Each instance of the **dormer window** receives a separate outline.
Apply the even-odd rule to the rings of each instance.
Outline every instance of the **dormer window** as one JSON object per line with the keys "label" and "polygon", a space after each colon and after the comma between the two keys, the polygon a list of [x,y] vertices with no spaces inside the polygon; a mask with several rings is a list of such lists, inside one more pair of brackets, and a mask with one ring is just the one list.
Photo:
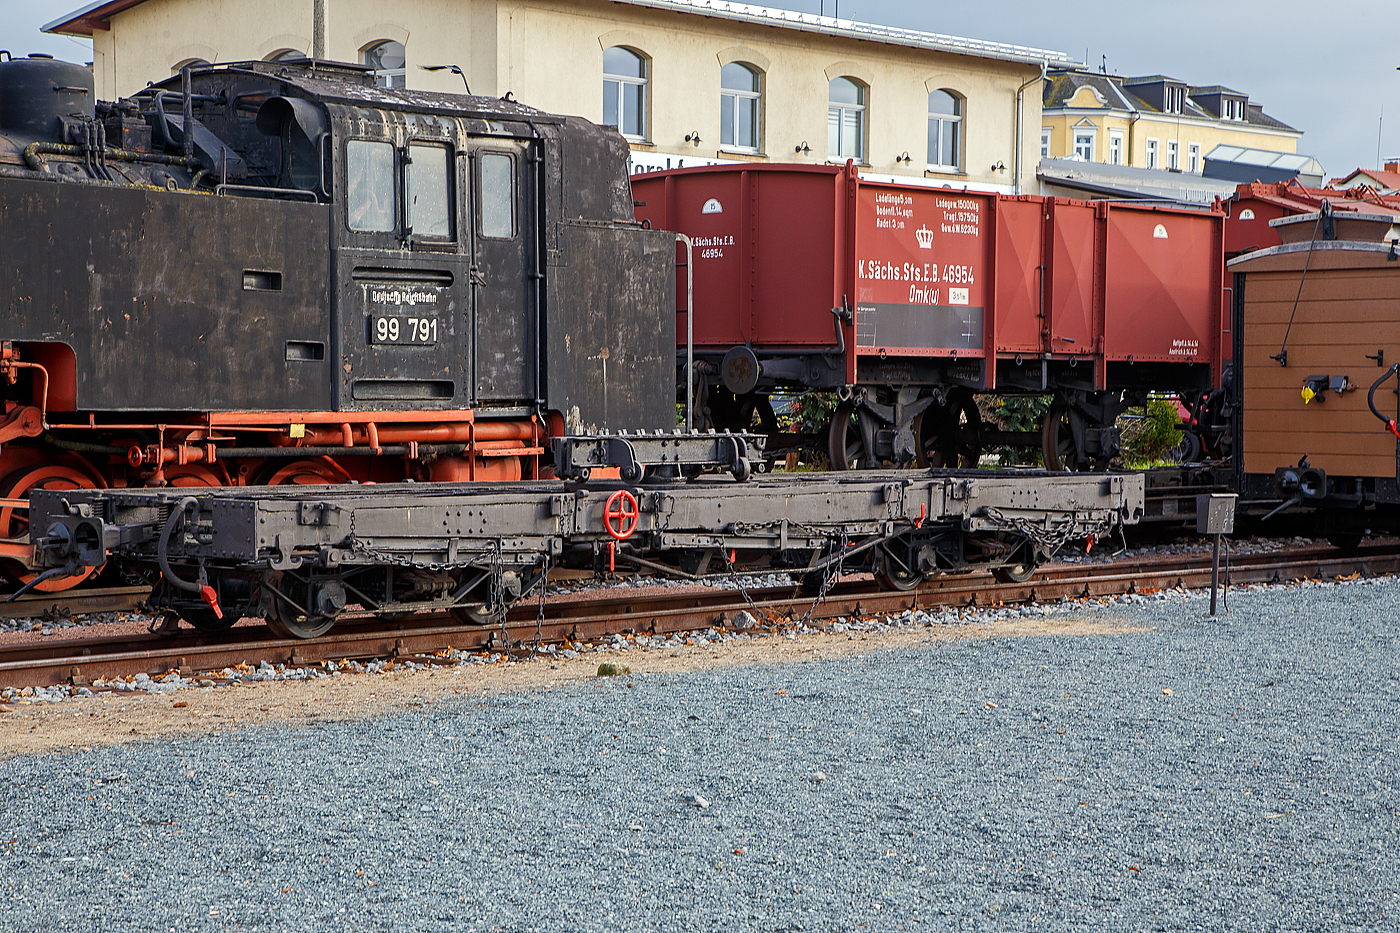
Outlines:
{"label": "dormer window", "polygon": [[1246,114],[1246,103],[1244,100],[1229,98],[1224,98],[1223,102],[1222,115],[1223,119],[1234,121],[1244,121]]}
{"label": "dormer window", "polygon": [[1184,87],[1168,85],[1166,88],[1165,101],[1165,112],[1171,114],[1180,114],[1183,110],[1185,91]]}

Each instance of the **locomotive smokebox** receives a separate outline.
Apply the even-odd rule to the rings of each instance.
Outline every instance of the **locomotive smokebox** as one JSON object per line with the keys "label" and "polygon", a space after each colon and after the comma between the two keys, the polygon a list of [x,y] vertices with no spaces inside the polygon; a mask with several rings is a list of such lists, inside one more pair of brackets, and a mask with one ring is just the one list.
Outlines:
{"label": "locomotive smokebox", "polygon": [[55,60],[48,55],[32,54],[27,58],[0,62],[0,131],[57,139],[61,118],[92,119],[94,115],[94,81],[92,73],[82,66]]}

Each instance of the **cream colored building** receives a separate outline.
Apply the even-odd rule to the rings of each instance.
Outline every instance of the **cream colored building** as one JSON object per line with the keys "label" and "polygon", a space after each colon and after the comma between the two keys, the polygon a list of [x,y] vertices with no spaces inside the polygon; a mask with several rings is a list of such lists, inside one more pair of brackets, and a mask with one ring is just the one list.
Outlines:
{"label": "cream colored building", "polygon": [[1194,86],[1167,76],[1125,77],[1072,69],[1052,71],[1044,86],[1039,158],[1069,158],[1112,165],[1200,174],[1207,154],[1222,145],[1280,153],[1296,153],[1301,132],[1266,114],[1260,105],[1251,102],[1245,93],[1220,86]]}
{"label": "cream colored building", "polygon": [[1042,69],[1074,65],[1064,53],[867,24],[719,0],[352,0],[245,0],[212,4],[204,0],[106,0],[74,12],[44,27],[51,33],[92,36],[98,96],[107,100],[169,77],[183,62],[226,62],[305,55],[375,64],[385,83],[435,90],[505,95],[543,109],[617,125],[632,143],[634,170],[719,161],[856,161],[868,167],[867,176],[1003,191],[1033,190],[1040,142]]}

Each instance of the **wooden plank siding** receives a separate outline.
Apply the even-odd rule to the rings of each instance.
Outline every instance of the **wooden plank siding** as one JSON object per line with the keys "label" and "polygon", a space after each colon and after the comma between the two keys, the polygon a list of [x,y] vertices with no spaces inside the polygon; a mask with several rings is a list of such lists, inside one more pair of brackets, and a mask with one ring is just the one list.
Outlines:
{"label": "wooden plank siding", "polygon": [[[1309,270],[1298,298],[1304,255],[1283,256],[1233,269],[1245,273],[1243,320],[1243,468],[1246,473],[1272,474],[1277,467],[1293,465],[1306,453],[1310,464],[1338,476],[1394,477],[1396,473],[1396,440],[1368,410],[1367,389],[1386,370],[1367,357],[1383,350],[1386,367],[1400,361],[1400,264],[1378,264],[1375,253],[1358,256],[1355,267],[1346,267],[1344,251],[1333,251]],[[1301,393],[1304,381],[1311,376],[1346,376],[1357,388],[1340,394],[1328,391],[1323,402],[1304,403]],[[1392,379],[1377,394],[1377,407],[1394,417],[1397,410],[1396,380]],[[1287,368],[1269,357],[1279,352],[1287,332]]]}

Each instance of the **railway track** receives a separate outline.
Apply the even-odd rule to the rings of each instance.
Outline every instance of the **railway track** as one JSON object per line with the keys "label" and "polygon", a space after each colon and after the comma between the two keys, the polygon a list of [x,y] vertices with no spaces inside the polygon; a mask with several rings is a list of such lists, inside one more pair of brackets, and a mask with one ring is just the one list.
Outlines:
{"label": "railway track", "polygon": [[0,617],[12,619],[58,618],[103,612],[133,611],[152,591],[147,585],[77,589],[53,593],[32,592],[21,596],[13,602],[0,602]]}
{"label": "railway track", "polygon": [[[385,626],[382,620],[346,616],[327,636],[294,642],[278,638],[264,625],[249,620],[215,637],[188,630],[173,636],[63,638],[0,646],[0,686],[46,686],[65,682],[80,685],[144,672],[154,677],[174,670],[186,675],[263,662],[301,666],[348,658],[389,658],[447,664],[446,649],[502,651],[520,655],[543,643],[586,642],[619,632],[665,634],[734,625],[736,614],[746,610],[762,624],[785,624],[805,617],[816,623],[838,617],[867,616],[947,606],[981,607],[1209,586],[1210,561],[1202,555],[1170,556],[1087,565],[1051,565],[1024,583],[998,583],[985,573],[941,577],[909,592],[881,590],[871,580],[847,579],[837,584],[820,604],[789,586],[740,591],[714,588],[610,589],[548,601],[517,606],[499,626],[463,625],[443,615],[423,614]],[[1240,584],[1400,573],[1400,545],[1379,545],[1346,552],[1324,546],[1234,557],[1229,582]]]}

